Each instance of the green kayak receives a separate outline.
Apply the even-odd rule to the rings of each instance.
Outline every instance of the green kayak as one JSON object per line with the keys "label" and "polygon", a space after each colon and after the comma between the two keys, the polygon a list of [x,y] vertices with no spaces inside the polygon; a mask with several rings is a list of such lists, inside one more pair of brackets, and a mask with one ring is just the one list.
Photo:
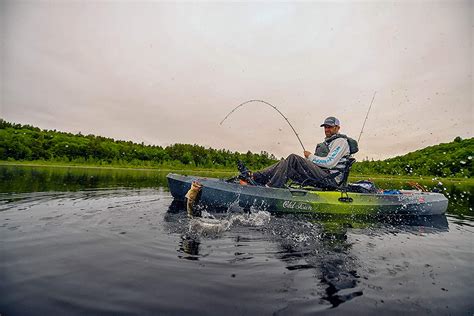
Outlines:
{"label": "green kayak", "polygon": [[272,212],[291,212],[352,215],[436,215],[444,214],[448,206],[448,200],[442,193],[424,192],[416,190],[392,190],[373,193],[366,193],[301,189],[291,188],[274,188],[261,186],[245,185],[220,179],[181,175],[170,173],[167,177],[170,191],[175,200],[184,202],[194,180],[202,186],[196,199],[195,203],[210,210],[228,209],[232,206],[238,206],[245,209],[265,210]]}

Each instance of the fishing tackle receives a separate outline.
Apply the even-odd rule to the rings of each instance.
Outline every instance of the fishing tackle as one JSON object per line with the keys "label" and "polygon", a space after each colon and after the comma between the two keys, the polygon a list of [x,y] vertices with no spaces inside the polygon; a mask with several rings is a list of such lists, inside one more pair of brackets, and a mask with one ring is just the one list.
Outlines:
{"label": "fishing tackle", "polygon": [[239,108],[249,103],[254,102],[258,102],[263,103],[273,108],[274,109],[284,118],[291,128],[296,136],[304,151],[306,151],[306,150],[301,140],[298,135],[298,134],[292,125],[282,112],[275,106],[265,101],[261,100],[250,100],[245,102],[244,102],[235,107],[232,111],[230,111],[220,123],[220,125],[234,112]]}
{"label": "fishing tackle", "polygon": [[374,94],[368,110],[366,116],[360,133],[357,141],[358,143],[360,139],[362,134],[370,111],[376,94],[376,91],[374,91]]}

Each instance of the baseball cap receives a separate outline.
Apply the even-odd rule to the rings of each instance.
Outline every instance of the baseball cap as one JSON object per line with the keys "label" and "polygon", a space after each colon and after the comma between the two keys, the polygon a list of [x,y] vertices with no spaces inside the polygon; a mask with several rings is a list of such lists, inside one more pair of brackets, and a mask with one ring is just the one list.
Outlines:
{"label": "baseball cap", "polygon": [[340,126],[340,122],[337,118],[333,117],[327,117],[324,122],[324,123],[320,125],[322,127],[327,125],[328,126]]}

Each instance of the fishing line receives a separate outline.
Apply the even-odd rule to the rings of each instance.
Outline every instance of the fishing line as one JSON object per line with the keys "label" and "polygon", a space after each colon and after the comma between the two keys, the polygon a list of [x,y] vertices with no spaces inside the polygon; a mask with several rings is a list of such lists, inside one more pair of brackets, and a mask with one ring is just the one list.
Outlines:
{"label": "fishing line", "polygon": [[265,101],[261,100],[251,100],[244,102],[235,107],[232,111],[230,111],[220,123],[221,126],[225,120],[234,112],[239,108],[249,103],[254,102],[258,102],[263,103],[271,107],[275,110],[284,118],[291,128],[296,136],[304,151],[306,151],[306,150],[296,131],[292,125],[282,112],[275,106]]}
{"label": "fishing line", "polygon": [[376,93],[376,91],[374,91],[374,94],[368,110],[366,116],[360,133],[358,138],[357,142],[359,142],[365,126],[366,122],[368,118],[368,116],[372,106]]}

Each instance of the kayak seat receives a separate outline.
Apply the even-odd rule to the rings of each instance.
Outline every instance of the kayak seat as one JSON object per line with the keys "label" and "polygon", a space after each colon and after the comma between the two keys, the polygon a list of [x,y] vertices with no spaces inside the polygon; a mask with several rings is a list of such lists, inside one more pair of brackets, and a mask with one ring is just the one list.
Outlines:
{"label": "kayak seat", "polygon": [[347,162],[343,171],[343,177],[338,187],[343,190],[347,189],[347,183],[351,167],[355,163],[356,159],[352,157],[347,158]]}

